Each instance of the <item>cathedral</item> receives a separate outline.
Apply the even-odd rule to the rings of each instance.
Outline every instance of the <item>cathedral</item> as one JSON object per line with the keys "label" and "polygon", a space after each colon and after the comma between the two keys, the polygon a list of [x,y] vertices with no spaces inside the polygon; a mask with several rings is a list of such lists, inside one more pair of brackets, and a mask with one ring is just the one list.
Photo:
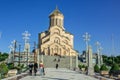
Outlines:
{"label": "cathedral", "polygon": [[67,32],[64,27],[64,15],[60,12],[58,8],[56,8],[49,16],[49,26],[48,30],[43,32],[39,33],[38,38],[39,42],[38,40],[38,47],[40,51],[40,54],[48,55],[55,56],[53,55],[66,56],[75,56],[77,55],[77,51],[75,50],[74,49],[74,42],[73,44],[74,40],[73,42],[74,37],[71,33]]}

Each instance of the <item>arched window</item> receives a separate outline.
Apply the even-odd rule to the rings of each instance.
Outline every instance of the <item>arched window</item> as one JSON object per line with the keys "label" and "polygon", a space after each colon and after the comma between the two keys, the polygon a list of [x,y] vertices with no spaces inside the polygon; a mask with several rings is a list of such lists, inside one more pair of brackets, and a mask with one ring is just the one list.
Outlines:
{"label": "arched window", "polygon": [[60,40],[57,36],[54,41],[54,42],[59,44],[60,42]]}
{"label": "arched window", "polygon": [[59,19],[59,24],[61,27],[61,19]]}
{"label": "arched window", "polygon": [[65,40],[65,43],[68,44],[68,42],[69,41]]}
{"label": "arched window", "polygon": [[63,48],[66,49],[65,45],[63,45]]}
{"label": "arched window", "polygon": [[58,46],[56,45],[54,49],[56,51],[54,52],[58,54]]}
{"label": "arched window", "polygon": [[51,25],[52,27],[54,23],[54,19],[51,19]]}
{"label": "arched window", "polygon": [[54,25],[57,25],[57,19],[55,19],[56,24]]}
{"label": "arched window", "polygon": [[53,48],[51,48],[51,54],[53,54]]}

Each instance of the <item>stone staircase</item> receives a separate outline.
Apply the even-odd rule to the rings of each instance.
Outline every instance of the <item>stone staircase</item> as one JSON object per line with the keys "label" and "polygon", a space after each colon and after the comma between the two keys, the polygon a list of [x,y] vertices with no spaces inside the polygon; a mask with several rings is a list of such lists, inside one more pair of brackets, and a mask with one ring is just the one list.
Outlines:
{"label": "stone staircase", "polygon": [[[68,56],[61,56],[63,57],[55,56],[50,56],[44,55],[43,57],[43,61],[45,68],[55,68],[57,62],[59,66],[59,68],[70,68],[70,57]],[[73,69],[76,65],[76,57],[71,57],[72,59],[72,67]],[[40,54],[40,59],[41,61],[41,57],[42,57]]]}

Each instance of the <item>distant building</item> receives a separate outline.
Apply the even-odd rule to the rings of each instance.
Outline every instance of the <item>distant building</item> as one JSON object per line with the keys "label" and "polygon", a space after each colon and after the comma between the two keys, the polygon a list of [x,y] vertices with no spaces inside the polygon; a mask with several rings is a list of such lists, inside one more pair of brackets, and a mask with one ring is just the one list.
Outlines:
{"label": "distant building", "polygon": [[68,56],[76,56],[77,52],[78,51],[75,51],[73,47],[74,45],[73,41],[74,37],[71,33],[67,32],[64,27],[64,16],[58,9],[57,7],[49,16],[50,24],[49,23],[49,28],[48,30],[41,33],[39,33],[39,39],[38,43],[39,41],[39,46],[38,46],[40,50],[40,53],[46,55],[53,55]]}

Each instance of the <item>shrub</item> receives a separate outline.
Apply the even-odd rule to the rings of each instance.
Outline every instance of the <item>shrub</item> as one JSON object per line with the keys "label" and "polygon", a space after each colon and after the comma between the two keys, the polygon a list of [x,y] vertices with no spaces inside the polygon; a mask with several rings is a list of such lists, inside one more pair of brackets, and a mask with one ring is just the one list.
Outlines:
{"label": "shrub", "polygon": [[119,67],[119,65],[117,64],[113,64],[112,68],[109,70],[114,70],[115,71],[120,70]]}
{"label": "shrub", "polygon": [[24,64],[22,64],[21,67],[22,69],[24,66]]}
{"label": "shrub", "polygon": [[15,64],[11,63],[6,64],[8,65],[8,69],[14,69],[14,65]]}
{"label": "shrub", "polygon": [[84,65],[82,65],[82,68],[86,68],[86,66]]}
{"label": "shrub", "polygon": [[100,71],[100,69],[98,65],[96,64],[94,67],[94,72],[95,72],[99,73]]}
{"label": "shrub", "polygon": [[110,74],[117,75],[120,73],[119,69],[120,71],[119,65],[114,63],[111,68],[110,70]]}
{"label": "shrub", "polygon": [[4,74],[3,75],[7,74],[8,70],[7,65],[5,63],[1,63],[0,66],[0,73]]}
{"label": "shrub", "polygon": [[78,66],[80,70],[82,67],[82,65],[80,64]]}
{"label": "shrub", "polygon": [[100,69],[100,71],[108,71],[108,69],[105,64],[103,64]]}

